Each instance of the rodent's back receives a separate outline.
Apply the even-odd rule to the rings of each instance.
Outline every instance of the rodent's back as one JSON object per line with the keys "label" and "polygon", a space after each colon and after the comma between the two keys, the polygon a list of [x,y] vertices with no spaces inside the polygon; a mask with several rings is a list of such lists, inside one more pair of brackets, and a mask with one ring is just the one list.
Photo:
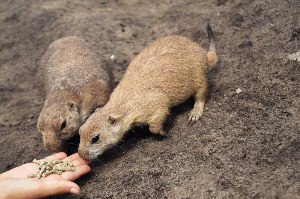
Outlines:
{"label": "rodent's back", "polygon": [[43,57],[41,63],[43,70],[46,92],[54,90],[70,89],[76,91],[83,83],[95,80],[101,79],[105,81],[109,82],[109,77],[108,73],[106,69],[103,65],[104,63],[90,50],[88,45],[80,38],[71,36],[62,38],[55,41],[51,44]]}
{"label": "rodent's back", "polygon": [[207,63],[207,54],[199,45],[184,37],[178,36],[168,36],[155,41],[147,47],[138,55],[133,59],[125,73],[124,77],[120,83],[120,87],[132,87],[136,91],[151,93],[151,91],[157,91],[162,92],[167,95],[171,102],[175,104],[187,98],[185,97],[192,95],[199,86],[198,85],[203,81],[201,78],[205,72],[205,68]]}

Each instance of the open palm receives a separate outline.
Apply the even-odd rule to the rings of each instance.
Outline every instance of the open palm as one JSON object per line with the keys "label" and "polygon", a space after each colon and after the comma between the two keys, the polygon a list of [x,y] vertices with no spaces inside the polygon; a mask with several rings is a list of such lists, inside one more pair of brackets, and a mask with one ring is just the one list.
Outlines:
{"label": "open palm", "polygon": [[68,157],[65,153],[61,152],[44,158],[46,161],[57,159],[69,162],[73,164],[76,170],[72,171],[68,171],[64,172],[60,175],[56,174],[52,174],[46,177],[40,179],[32,178],[27,178],[28,174],[36,173],[38,170],[38,165],[34,163],[27,163],[1,174],[0,177],[0,186],[3,188],[4,192],[0,193],[0,198],[39,198],[52,195],[64,193],[79,193],[80,189],[78,185],[72,182],[79,178],[81,176],[87,173],[91,170],[87,164],[89,162],[81,158],[77,153],[72,155]]}
{"label": "open palm", "polygon": [[[57,159],[65,161],[70,162],[74,165],[75,169],[74,171],[67,171],[63,173],[60,175],[56,174],[52,174],[46,177],[45,176],[45,180],[49,179],[50,180],[56,179],[59,180],[64,180],[73,181],[90,171],[90,167],[86,164],[89,162],[79,157],[78,153],[72,155],[68,157],[65,153],[61,152],[62,153],[57,153],[47,157],[43,159],[47,161]],[[27,178],[28,173],[29,174],[36,173],[38,170],[38,165],[35,163],[27,163],[1,174],[2,177],[17,178]]]}

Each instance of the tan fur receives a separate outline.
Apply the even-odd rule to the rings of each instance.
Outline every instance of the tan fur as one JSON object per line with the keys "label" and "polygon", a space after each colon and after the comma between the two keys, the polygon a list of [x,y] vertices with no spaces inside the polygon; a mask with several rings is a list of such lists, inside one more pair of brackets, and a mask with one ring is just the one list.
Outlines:
{"label": "tan fur", "polygon": [[[109,68],[92,52],[84,41],[77,37],[67,37],[54,41],[49,47],[41,61],[41,71],[46,94],[46,99],[38,120],[37,128],[42,134],[45,148],[51,151],[56,151],[61,150],[62,142],[70,138],[77,132],[79,128],[94,111],[97,107],[101,107],[105,105],[109,98],[111,90],[111,78]],[[65,128],[61,129],[63,124],[65,120]]]}
{"label": "tan fur", "polygon": [[208,64],[209,69],[216,65],[218,61],[218,58],[216,52],[212,51],[209,51],[207,54],[208,61],[207,66]]}
{"label": "tan fur", "polygon": [[[165,135],[163,128],[163,124],[169,113],[169,109],[178,104],[183,102],[191,96],[195,96],[196,101],[194,107],[189,116],[189,120],[196,121],[202,116],[207,89],[206,68],[214,63],[214,58],[208,57],[206,52],[197,44],[184,37],[178,36],[170,36],[159,39],[147,47],[131,61],[123,78],[119,84],[113,92],[109,101],[103,108],[97,110],[86,122],[79,130],[80,138],[79,154],[85,158],[90,159],[95,158],[109,148],[117,144],[128,130],[136,125],[149,125],[149,130],[155,134]],[[96,139],[99,134],[99,140]]]}

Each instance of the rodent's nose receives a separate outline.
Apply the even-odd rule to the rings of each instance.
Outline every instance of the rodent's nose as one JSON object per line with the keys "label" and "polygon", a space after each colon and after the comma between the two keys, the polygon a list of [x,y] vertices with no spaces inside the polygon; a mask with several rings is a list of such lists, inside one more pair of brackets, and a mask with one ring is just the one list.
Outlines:
{"label": "rodent's nose", "polygon": [[58,152],[62,150],[62,145],[60,144],[46,143],[44,143],[44,146],[46,150],[53,152]]}
{"label": "rodent's nose", "polygon": [[87,152],[87,150],[83,150],[79,148],[78,151],[79,156],[85,159],[89,160],[88,150]]}
{"label": "rodent's nose", "polygon": [[45,149],[52,152],[58,152],[62,150],[62,142],[58,140],[54,139],[45,139],[45,137],[43,137],[43,141]]}

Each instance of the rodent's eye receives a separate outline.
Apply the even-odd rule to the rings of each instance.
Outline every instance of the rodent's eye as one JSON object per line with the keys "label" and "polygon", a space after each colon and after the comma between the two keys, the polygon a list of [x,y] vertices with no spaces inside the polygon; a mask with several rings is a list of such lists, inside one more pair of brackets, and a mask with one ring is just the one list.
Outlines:
{"label": "rodent's eye", "polygon": [[61,130],[63,130],[66,126],[66,120],[64,120],[61,126]]}
{"label": "rodent's eye", "polygon": [[99,141],[100,135],[98,134],[96,135],[92,138],[92,142],[91,143],[93,144]]}

